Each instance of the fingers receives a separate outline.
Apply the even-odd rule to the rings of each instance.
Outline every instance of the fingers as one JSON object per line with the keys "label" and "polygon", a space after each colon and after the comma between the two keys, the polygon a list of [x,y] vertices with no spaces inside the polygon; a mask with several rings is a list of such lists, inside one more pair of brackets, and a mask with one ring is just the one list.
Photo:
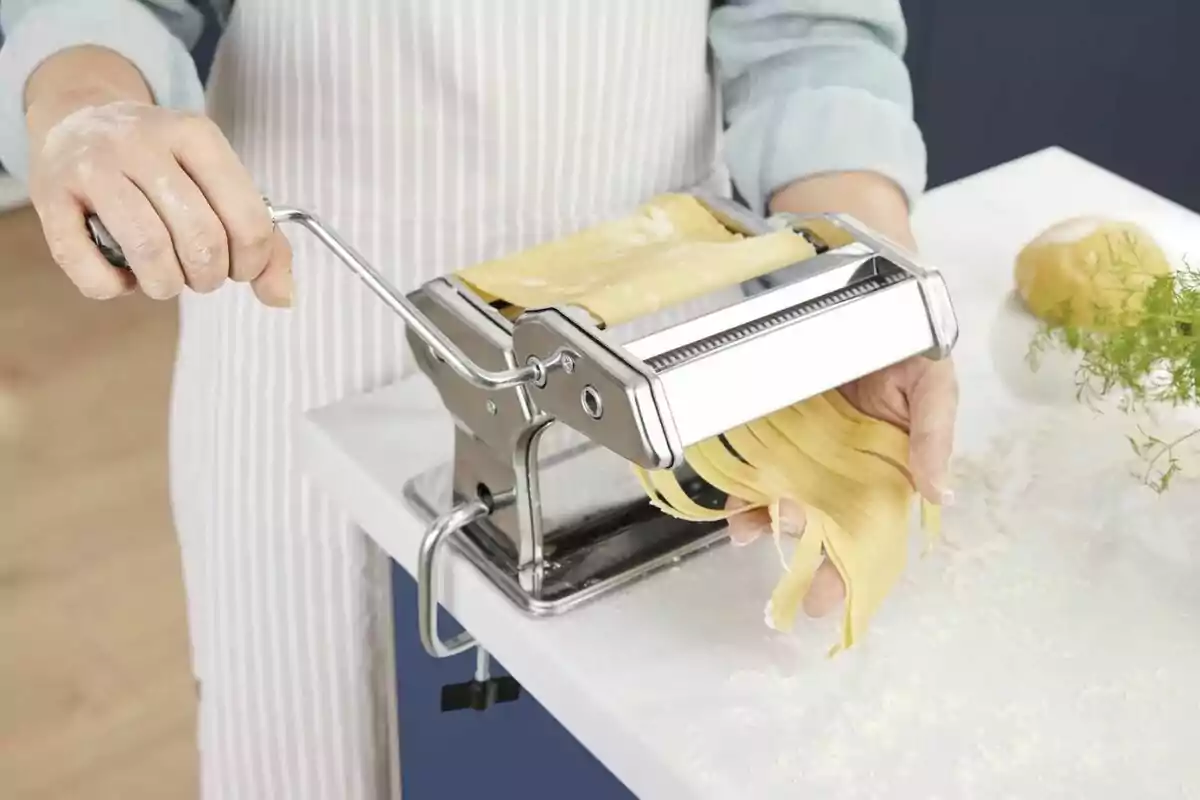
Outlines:
{"label": "fingers", "polygon": [[[832,562],[825,558],[814,573],[813,580],[803,602],[803,610],[811,617],[822,617],[837,609],[845,598],[844,583],[840,574]],[[790,500],[781,500],[779,526],[782,534],[794,537],[804,536],[807,522],[802,506]]]}
{"label": "fingers", "polygon": [[942,505],[953,503],[953,493],[949,485],[949,463],[953,448],[959,393],[956,375],[951,360],[930,361],[910,390],[909,398],[911,419],[910,436],[910,463],[913,479],[919,492],[930,502]]}
{"label": "fingers", "polygon": [[229,275],[229,260],[226,233],[222,223],[199,188],[169,154],[149,155],[130,170],[130,177],[149,201],[170,235],[177,261],[187,286],[200,293],[211,292],[220,287]]}
{"label": "fingers", "polygon": [[779,517],[778,524],[781,534],[789,537],[798,538],[804,534],[807,522],[803,507],[790,499],[785,498],[779,502]]}
{"label": "fingers", "polygon": [[293,291],[292,252],[288,239],[277,229],[273,234],[271,252],[267,266],[260,275],[251,282],[256,297],[267,306],[278,308],[287,308],[291,306]]}
{"label": "fingers", "polygon": [[[770,534],[770,518],[767,509],[754,509],[734,516],[729,519],[729,533],[731,541],[734,545],[743,546],[750,544],[764,534]],[[744,508],[747,504],[739,498],[730,497],[726,504],[727,509]]]}
{"label": "fingers", "polygon": [[827,559],[820,564],[815,573],[811,586],[803,601],[803,609],[808,616],[816,618],[824,617],[839,607],[845,599],[845,587],[843,579],[834,564]]}
{"label": "fingers", "polygon": [[[198,292],[212,292],[229,279],[255,284],[255,293],[271,305],[285,305],[290,295],[290,248],[275,233],[270,214],[251,178],[218,127],[209,119],[143,103],[123,102],[77,109],[50,125],[32,145],[30,193],[57,262],[87,297],[111,298],[138,286],[149,298],[164,299],[176,296],[187,286]],[[95,248],[86,229],[85,215],[96,213],[122,250],[132,272],[112,268]]]}
{"label": "fingers", "polygon": [[[803,610],[811,617],[823,617],[837,609],[845,599],[845,587],[843,579],[833,563],[825,558],[815,572],[811,586],[803,601]],[[771,521],[768,509],[755,509],[731,517],[729,521],[729,532],[732,543],[744,547],[764,535],[771,536]],[[802,536],[806,523],[802,507],[785,499],[781,504],[780,530],[783,534],[794,537]],[[743,508],[746,504],[742,499],[730,497],[726,504],[727,509]]]}
{"label": "fingers", "polygon": [[[757,508],[729,518],[729,531],[732,542],[739,546],[747,545],[764,535],[772,535],[771,519],[769,510],[765,508]],[[798,538],[805,529],[805,515],[802,507],[790,500],[784,499],[780,505],[781,510],[779,524],[782,535]],[[726,510],[732,510],[745,507],[747,503],[740,498],[730,497],[726,503]]]}
{"label": "fingers", "polygon": [[134,289],[136,281],[132,272],[114,267],[96,250],[85,223],[86,209],[73,198],[66,196],[35,204],[51,256],[83,296],[91,299],[106,300],[126,294]]}
{"label": "fingers", "polygon": [[171,236],[164,222],[148,199],[134,183],[124,176],[109,176],[103,178],[103,186],[98,185],[101,179],[85,184],[88,200],[121,248],[127,262],[143,292],[150,298],[162,300],[176,297],[185,286],[184,273],[177,260]]}
{"label": "fingers", "polygon": [[270,214],[251,177],[215,123],[205,117],[194,117],[185,125],[180,127],[172,144],[175,157],[200,189],[223,226],[229,249],[229,277],[236,281],[252,282],[262,274],[277,253],[273,225]]}

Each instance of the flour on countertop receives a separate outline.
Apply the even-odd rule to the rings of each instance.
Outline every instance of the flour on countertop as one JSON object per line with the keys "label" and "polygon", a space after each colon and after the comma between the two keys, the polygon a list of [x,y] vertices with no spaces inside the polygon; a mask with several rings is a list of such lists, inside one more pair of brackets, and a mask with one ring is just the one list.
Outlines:
{"label": "flour on countertop", "polygon": [[[1191,745],[1200,735],[1200,562],[1200,485],[1183,479],[1161,498],[1139,484],[1136,459],[1124,437],[1138,422],[1120,414],[1093,415],[1077,407],[1030,411],[1017,428],[955,463],[957,504],[943,511],[944,538],[923,559],[917,546],[903,582],[886,601],[861,643],[830,660],[822,657],[830,642],[829,620],[801,620],[794,635],[767,633],[765,641],[734,630],[733,615],[749,615],[748,602],[734,613],[704,606],[722,632],[707,645],[712,662],[693,658],[695,672],[675,694],[641,702],[647,719],[671,720],[703,682],[720,680],[706,709],[689,708],[690,732],[676,731],[692,765],[738,765],[708,773],[706,797],[724,797],[752,785],[756,797],[790,796],[799,790],[844,798],[901,797],[1200,796],[1200,770]],[[773,577],[771,544],[763,541],[737,552],[737,561],[758,555],[754,569]],[[676,579],[712,583],[696,563]],[[734,565],[728,580],[743,583],[754,573]],[[667,736],[667,728],[653,725],[647,736]]]}
{"label": "flour on countertop", "polygon": [[[925,557],[915,530],[910,567],[857,646],[827,659],[840,614],[814,621],[801,617],[793,634],[764,630],[758,614],[780,571],[774,544],[765,537],[746,548],[720,548],[555,621],[557,652],[579,654],[568,668],[576,679],[603,685],[604,703],[619,711],[628,735],[663,758],[703,797],[967,798],[1200,797],[1200,765],[1193,748],[1200,735],[1200,587],[1200,483],[1184,478],[1162,497],[1141,486],[1134,473],[1140,464],[1123,437],[1144,420],[1068,407],[1023,407],[1004,431],[963,448],[954,465],[957,503],[943,510],[943,537]],[[1190,421],[1164,418],[1148,432]]]}

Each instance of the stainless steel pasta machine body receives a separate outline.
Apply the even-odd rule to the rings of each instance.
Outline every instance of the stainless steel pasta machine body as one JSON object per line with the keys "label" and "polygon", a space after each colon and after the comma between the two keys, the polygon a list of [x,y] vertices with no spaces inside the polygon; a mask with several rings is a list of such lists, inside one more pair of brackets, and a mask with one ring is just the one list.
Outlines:
{"label": "stainless steel pasta machine body", "polygon": [[[759,217],[727,199],[696,195],[709,212],[733,232],[754,237],[785,228],[813,244],[818,254],[755,280],[682,322],[642,325],[643,336],[603,328],[582,308],[507,309],[490,304],[455,276],[435,278],[406,296],[312,214],[294,208],[271,208],[275,222],[299,224],[316,236],[407,324],[407,336],[420,368],[434,384],[454,423],[454,460],[448,468],[419,476],[408,483],[405,496],[429,524],[421,548],[418,573],[421,639],[428,653],[444,658],[475,646],[468,632],[446,642],[437,634],[438,558],[447,546],[455,548],[517,605],[533,615],[557,614],[723,541],[724,524],[677,521],[651,505],[629,465],[676,470],[682,486],[698,503],[720,509],[726,498],[690,473],[683,454],[689,445],[912,356],[947,357],[958,337],[957,322],[943,277],[852,218],[836,215]],[[122,263],[121,251],[97,219],[88,219],[97,246],[112,263]]]}

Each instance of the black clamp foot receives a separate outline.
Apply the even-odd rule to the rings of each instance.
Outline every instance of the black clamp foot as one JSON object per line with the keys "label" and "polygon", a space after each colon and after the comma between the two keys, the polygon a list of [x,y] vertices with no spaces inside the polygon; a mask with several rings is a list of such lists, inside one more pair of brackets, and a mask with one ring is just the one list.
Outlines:
{"label": "black clamp foot", "polygon": [[451,684],[442,687],[440,708],[442,712],[470,709],[477,711],[485,711],[494,705],[516,701],[520,696],[520,684],[511,676],[490,677],[490,656],[484,649],[476,647],[477,665],[474,679],[463,683]]}
{"label": "black clamp foot", "polygon": [[441,693],[441,712],[447,712],[468,709],[483,712],[495,704],[513,702],[520,697],[520,686],[514,678],[503,676],[482,681],[474,680],[468,682],[443,686]]}

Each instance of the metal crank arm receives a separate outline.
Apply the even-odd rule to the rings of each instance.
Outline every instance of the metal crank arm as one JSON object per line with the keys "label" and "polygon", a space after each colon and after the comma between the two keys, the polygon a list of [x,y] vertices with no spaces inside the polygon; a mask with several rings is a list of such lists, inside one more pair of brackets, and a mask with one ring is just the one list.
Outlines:
{"label": "metal crank arm", "polygon": [[[518,368],[494,371],[484,369],[469,358],[414,306],[408,298],[349,245],[311,213],[297,208],[274,207],[267,203],[273,223],[293,223],[307,229],[353,272],[442,359],[461,377],[473,386],[486,390],[501,390],[511,388],[541,379],[544,368],[540,365],[525,365]],[[129,265],[119,244],[96,215],[88,215],[86,221],[93,243],[111,265],[128,270]]]}

